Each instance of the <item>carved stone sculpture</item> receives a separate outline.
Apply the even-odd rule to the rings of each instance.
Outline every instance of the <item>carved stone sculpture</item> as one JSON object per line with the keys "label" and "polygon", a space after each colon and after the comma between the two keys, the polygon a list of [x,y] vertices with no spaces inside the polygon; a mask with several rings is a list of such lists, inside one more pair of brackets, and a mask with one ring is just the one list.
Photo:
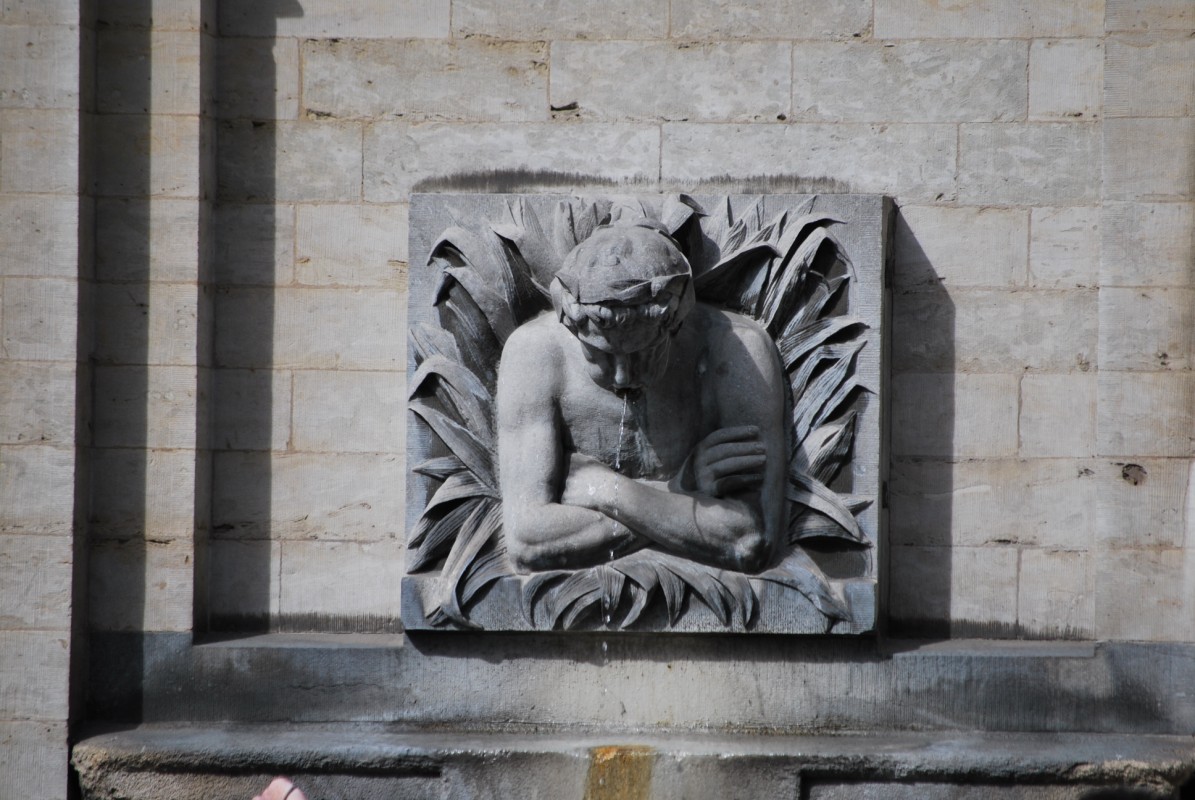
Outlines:
{"label": "carved stone sculpture", "polygon": [[[767,218],[762,198],[736,217],[729,198],[579,199],[530,197],[484,198],[490,211],[465,220],[466,199],[415,198],[413,232],[447,222],[431,246],[412,240],[412,253],[425,248],[436,279],[429,299],[412,286],[412,394],[414,479],[409,495],[420,512],[412,530],[403,614],[406,627],[530,629],[573,628],[867,630],[874,618],[873,559],[879,519],[872,513],[866,531],[857,516],[877,499],[830,487],[856,488],[851,464],[859,417],[870,403],[857,366],[874,329],[849,314],[852,262],[833,229],[841,222],[817,208],[818,198],[786,198],[786,208]],[[809,548],[815,543],[823,563],[855,564],[846,581],[829,578]],[[873,202],[873,222],[882,222],[884,205]]]}

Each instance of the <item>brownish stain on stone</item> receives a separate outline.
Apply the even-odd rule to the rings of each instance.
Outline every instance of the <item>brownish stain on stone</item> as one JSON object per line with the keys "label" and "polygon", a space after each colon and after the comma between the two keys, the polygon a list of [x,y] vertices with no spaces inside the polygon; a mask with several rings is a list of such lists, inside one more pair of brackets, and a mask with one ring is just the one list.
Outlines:
{"label": "brownish stain on stone", "polygon": [[651,775],[654,759],[654,750],[646,746],[603,746],[591,749],[584,800],[649,800]]}

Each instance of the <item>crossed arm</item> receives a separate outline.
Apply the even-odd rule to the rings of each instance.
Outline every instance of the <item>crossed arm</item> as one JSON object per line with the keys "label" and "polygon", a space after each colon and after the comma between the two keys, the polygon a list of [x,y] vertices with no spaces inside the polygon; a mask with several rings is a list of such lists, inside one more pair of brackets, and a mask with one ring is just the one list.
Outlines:
{"label": "crossed arm", "polygon": [[[552,388],[528,380],[516,365],[499,373],[498,419],[504,529],[511,558],[519,572],[600,564],[648,546],[723,568],[752,572],[767,566],[778,540],[784,476],[782,396],[778,375],[751,362],[742,365],[744,374],[724,382],[728,389],[719,401],[723,419],[734,424],[711,431],[694,448],[680,473],[667,483],[630,478],[585,455],[566,452]],[[530,350],[523,356],[541,362]]]}

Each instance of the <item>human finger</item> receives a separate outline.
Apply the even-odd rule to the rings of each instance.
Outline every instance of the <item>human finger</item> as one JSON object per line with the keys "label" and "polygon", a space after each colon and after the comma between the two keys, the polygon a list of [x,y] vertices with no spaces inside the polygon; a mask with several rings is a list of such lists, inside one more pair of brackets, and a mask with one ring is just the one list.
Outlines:
{"label": "human finger", "polygon": [[702,456],[707,463],[711,463],[730,458],[753,455],[765,455],[765,448],[762,442],[757,440],[730,442],[713,446],[705,451]]}
{"label": "human finger", "polygon": [[707,447],[734,441],[741,441],[758,438],[760,431],[758,426],[752,425],[740,426],[720,428],[710,433],[703,439],[702,444]]}
{"label": "human finger", "polygon": [[766,456],[761,455],[750,455],[721,459],[710,464],[708,468],[717,479],[740,473],[757,473],[762,471],[766,463]]}
{"label": "human finger", "polygon": [[712,494],[718,498],[738,491],[756,488],[763,484],[763,473],[740,473],[718,479],[714,484]]}

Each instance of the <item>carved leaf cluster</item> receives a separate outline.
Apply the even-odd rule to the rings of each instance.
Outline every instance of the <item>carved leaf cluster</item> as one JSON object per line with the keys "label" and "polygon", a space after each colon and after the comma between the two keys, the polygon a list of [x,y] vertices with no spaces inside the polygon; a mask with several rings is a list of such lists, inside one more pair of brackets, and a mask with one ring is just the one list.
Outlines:
{"label": "carved leaf cluster", "polygon": [[759,605],[751,579],[773,582],[801,592],[826,617],[827,625],[850,616],[846,604],[800,542],[827,539],[849,547],[869,545],[854,516],[868,503],[828,488],[851,456],[860,386],[855,376],[864,324],[839,313],[853,269],[831,227],[839,221],[814,211],[815,197],[802,208],[765,220],[761,201],[736,220],[728,198],[708,213],[686,195],[672,195],[655,210],[636,200],[562,200],[547,221],[519,198],[508,204],[506,219],[472,228],[451,226],[432,247],[430,260],[442,273],[433,298],[441,325],[415,325],[411,339],[417,367],[410,386],[410,408],[450,453],[415,466],[416,471],[439,483],[424,509],[409,542],[411,573],[440,567],[440,596],[428,615],[432,622],[471,626],[467,606],[489,583],[511,574],[501,533],[501,499],[495,475],[497,444],[492,415],[498,362],[503,344],[516,327],[550,307],[548,285],[567,254],[601,225],[627,219],[655,219],[675,237],[693,266],[698,299],[754,317],[775,339],[789,380],[792,413],[787,495],[790,502],[788,545],[779,564],[750,576],[681,559],[659,551],[643,551],[589,569],[548,571],[522,578],[524,614],[538,627],[576,627],[596,621],[628,627],[659,602],[670,623],[675,623],[691,597],[706,605],[724,625],[751,626]]}

